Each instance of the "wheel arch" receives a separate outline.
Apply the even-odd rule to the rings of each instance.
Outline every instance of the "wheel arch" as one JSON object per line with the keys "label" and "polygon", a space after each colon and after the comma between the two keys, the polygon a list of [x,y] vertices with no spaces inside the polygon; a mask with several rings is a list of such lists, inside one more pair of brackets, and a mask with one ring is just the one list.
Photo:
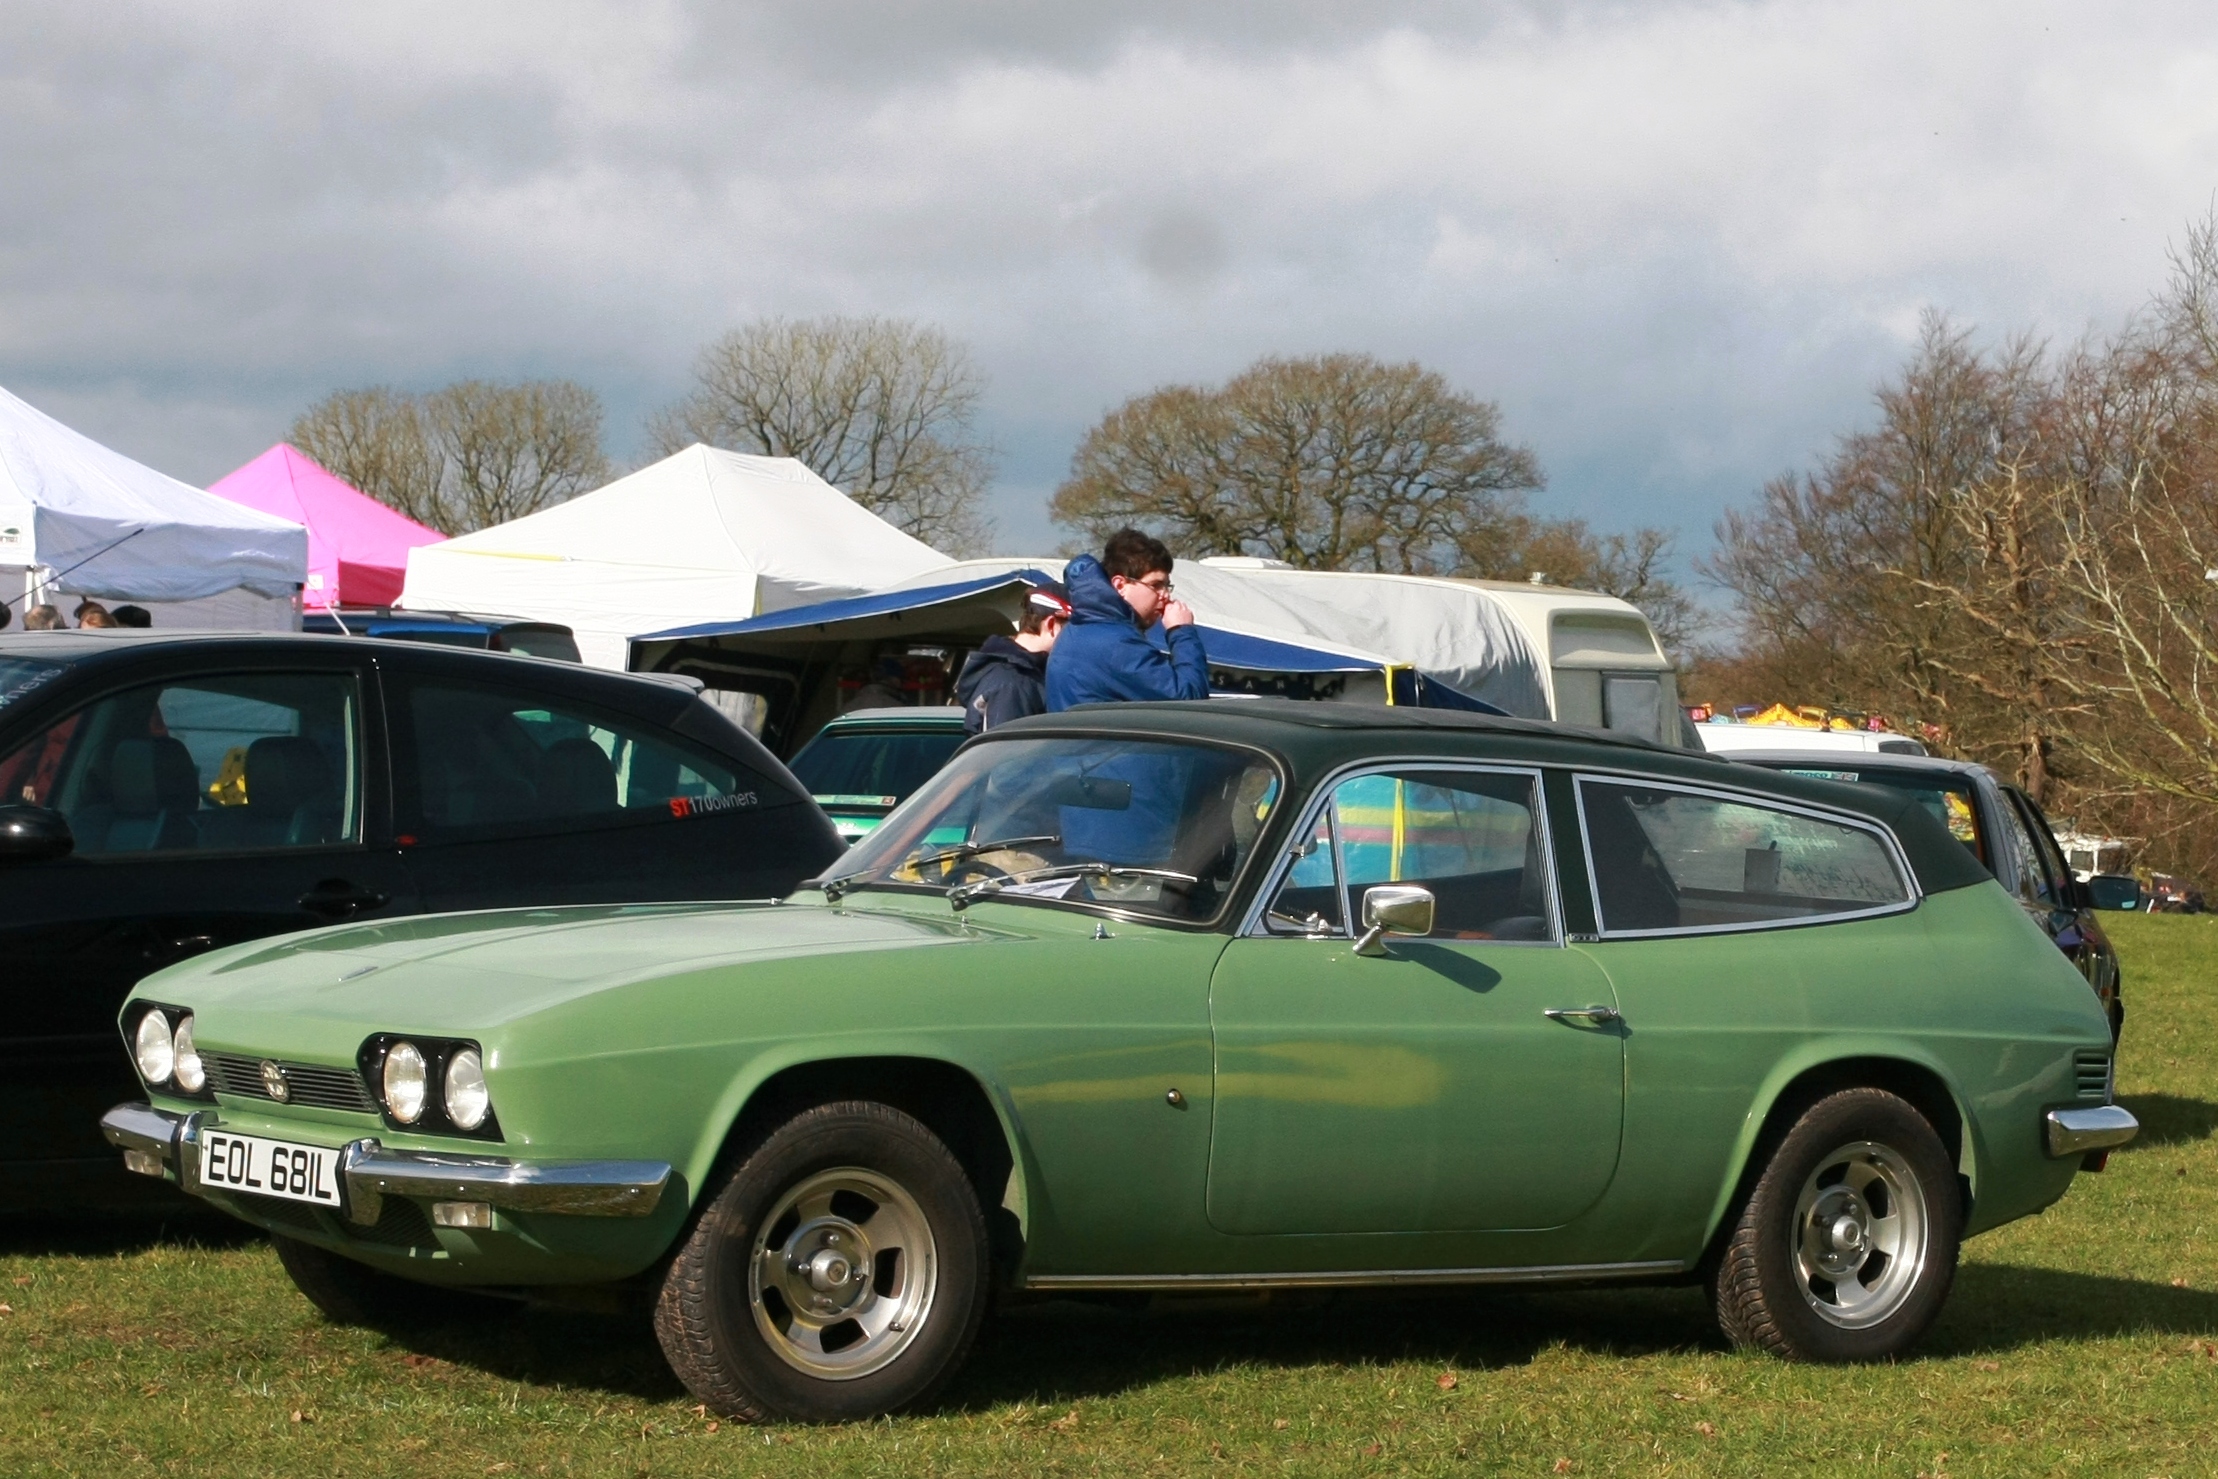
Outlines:
{"label": "wheel arch", "polygon": [[1872,1087],[1895,1093],[1916,1108],[1934,1127],[1957,1170],[1967,1224],[1976,1199],[1981,1155],[1977,1125],[1946,1069],[1929,1055],[1900,1043],[1843,1043],[1811,1048],[1776,1065],[1750,1106],[1704,1231],[1704,1265],[1713,1258],[1770,1152],[1809,1106],[1831,1093],[1847,1088]]}
{"label": "wheel arch", "polygon": [[1024,1248],[1030,1227],[1029,1176],[1025,1150],[1010,1103],[985,1075],[945,1053],[891,1046],[882,1051],[790,1051],[758,1060],[732,1082],[705,1128],[688,1169],[697,1215],[717,1177],[786,1119],[816,1104],[855,1098],[885,1103],[919,1120],[945,1143],[970,1176],[993,1240],[996,1263],[1012,1269]]}

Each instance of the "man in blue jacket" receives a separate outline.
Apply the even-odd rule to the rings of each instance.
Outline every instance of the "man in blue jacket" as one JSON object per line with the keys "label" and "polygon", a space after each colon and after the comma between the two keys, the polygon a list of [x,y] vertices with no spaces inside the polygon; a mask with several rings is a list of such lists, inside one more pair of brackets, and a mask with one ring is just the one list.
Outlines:
{"label": "man in blue jacket", "polygon": [[[1190,609],[1171,595],[1172,554],[1160,540],[1129,527],[1111,536],[1100,559],[1084,555],[1070,562],[1064,574],[1073,616],[1048,657],[1045,700],[1049,713],[1094,702],[1208,698],[1208,661]],[[1164,629],[1168,652],[1151,645],[1144,633],[1159,621]]]}

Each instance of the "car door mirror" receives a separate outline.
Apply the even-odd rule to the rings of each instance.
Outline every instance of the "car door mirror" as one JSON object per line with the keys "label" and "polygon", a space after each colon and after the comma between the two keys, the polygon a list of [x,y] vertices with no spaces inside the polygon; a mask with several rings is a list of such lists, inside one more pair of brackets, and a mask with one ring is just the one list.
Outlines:
{"label": "car door mirror", "polygon": [[1354,946],[1357,954],[1376,957],[1389,954],[1382,938],[1386,935],[1425,936],[1433,931],[1436,899],[1428,889],[1410,885],[1387,884],[1368,888],[1363,896],[1362,916],[1366,931]]}
{"label": "car door mirror", "polygon": [[0,806],[0,863],[41,861],[65,856],[73,850],[74,839],[67,820],[60,812],[48,808],[29,805]]}
{"label": "car door mirror", "polygon": [[2089,895],[2088,907],[2099,910],[2130,911],[2138,909],[2143,901],[2138,880],[2126,875],[2097,875],[2082,885]]}

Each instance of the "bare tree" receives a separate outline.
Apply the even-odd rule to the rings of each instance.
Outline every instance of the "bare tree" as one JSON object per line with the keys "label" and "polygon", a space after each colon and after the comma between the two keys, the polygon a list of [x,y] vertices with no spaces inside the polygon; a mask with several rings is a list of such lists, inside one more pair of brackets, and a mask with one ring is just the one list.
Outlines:
{"label": "bare tree", "polygon": [[416,396],[384,386],[334,392],[298,415],[287,436],[293,446],[339,478],[421,524],[445,530],[441,494],[444,472],[442,457],[427,433]]}
{"label": "bare tree", "polygon": [[734,451],[798,459],[859,503],[924,542],[959,554],[979,550],[989,541],[991,526],[981,505],[993,458],[972,425],[984,382],[965,348],[941,331],[906,321],[875,317],[831,317],[801,320],[768,319],[734,330],[701,352],[694,391],[651,421],[650,436],[665,455],[697,441]]}
{"label": "bare tree", "polygon": [[467,379],[421,397],[384,387],[336,392],[300,414],[289,435],[294,445],[338,477],[421,523],[451,535],[509,521],[590,490],[608,479],[612,469],[600,449],[603,415],[598,397],[587,388],[567,380],[538,380],[507,384]]}
{"label": "bare tree", "polygon": [[1198,555],[1260,554],[1304,568],[1446,573],[1467,564],[1467,551],[1502,540],[1521,511],[1520,495],[1543,481],[1531,451],[1501,441],[1497,407],[1455,392],[1440,375],[1415,364],[1388,364],[1365,355],[1343,354],[1262,361],[1217,389],[1171,386],[1128,401],[1087,434],[1051,507],[1055,518],[1096,538],[1127,524],[1150,529],[1178,549]]}

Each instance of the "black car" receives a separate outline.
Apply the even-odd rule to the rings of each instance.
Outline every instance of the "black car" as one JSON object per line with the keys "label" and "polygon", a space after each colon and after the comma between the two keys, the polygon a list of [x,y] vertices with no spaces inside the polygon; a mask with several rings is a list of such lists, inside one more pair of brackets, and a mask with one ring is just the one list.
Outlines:
{"label": "black car", "polygon": [[343,608],[309,612],[303,617],[302,630],[323,635],[361,636],[512,653],[577,663],[582,660],[572,629],[562,624],[471,613],[407,611],[385,607]]}
{"label": "black car", "polygon": [[2078,967],[2105,1006],[2115,1039],[2122,1029],[2121,973],[2116,953],[2097,919],[2095,895],[2071,870],[2040,807],[2024,792],[1979,763],[1924,756],[1833,754],[1781,750],[1734,752],[1731,759],[1808,777],[1886,786],[1918,797],[2010,892]]}
{"label": "black car", "polygon": [[114,1024],[130,985],[153,969],[216,946],[341,921],[502,906],[779,896],[838,857],[844,843],[785,767],[681,680],[637,678],[526,658],[421,645],[289,635],[217,636],[89,630],[0,636],[0,1125],[1,1208],[110,1200],[122,1185],[96,1121],[135,1082]]}

